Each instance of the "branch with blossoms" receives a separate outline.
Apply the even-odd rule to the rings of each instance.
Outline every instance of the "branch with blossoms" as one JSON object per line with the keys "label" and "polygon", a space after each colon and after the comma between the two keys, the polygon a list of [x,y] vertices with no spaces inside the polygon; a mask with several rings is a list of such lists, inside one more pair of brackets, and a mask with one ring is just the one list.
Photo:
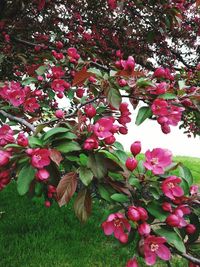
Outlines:
{"label": "branch with blossoms", "polygon": [[[120,143],[116,141],[116,135],[121,134],[126,135],[128,131],[128,125],[131,121],[130,103],[135,109],[140,101],[146,104],[139,109],[135,123],[139,125],[149,118],[157,121],[161,126],[161,130],[168,135],[172,126],[176,126],[188,112],[197,112],[197,104],[199,88],[194,86],[199,69],[195,70],[191,79],[186,80],[184,86],[180,87],[179,78],[168,68],[159,67],[152,73],[144,72],[131,55],[125,60],[120,51],[116,51],[116,60],[111,64],[109,72],[90,62],[82,60],[76,48],[72,47],[63,52],[53,50],[50,58],[38,66],[32,66],[20,77],[19,81],[6,81],[0,89],[1,116],[3,115],[4,122],[0,130],[0,189],[17,180],[16,186],[20,195],[30,194],[44,197],[46,207],[50,207],[54,200],[60,206],[66,205],[74,197],[74,212],[81,222],[86,222],[91,213],[92,201],[93,197],[111,204],[115,209],[102,224],[105,235],[112,235],[122,243],[127,243],[134,248],[134,257],[127,262],[127,267],[138,266],[138,260],[144,261],[149,265],[154,265],[158,257],[165,261],[170,261],[172,254],[179,254],[198,265],[198,259],[188,254],[199,237],[200,230],[199,225],[198,210],[194,203],[199,200],[199,187],[193,184],[193,178],[190,170],[181,164],[173,164],[172,159],[172,154],[169,150],[160,148],[146,151],[144,160],[140,160],[141,144],[138,140],[133,142],[130,148],[132,156],[127,155]],[[14,120],[22,125],[19,130],[10,125]],[[62,99],[66,106],[60,108],[58,99]],[[123,98],[128,98],[131,103],[123,102]],[[15,116],[8,113],[13,107]],[[187,72],[179,75],[187,76]],[[59,43],[60,49],[63,44]]]}

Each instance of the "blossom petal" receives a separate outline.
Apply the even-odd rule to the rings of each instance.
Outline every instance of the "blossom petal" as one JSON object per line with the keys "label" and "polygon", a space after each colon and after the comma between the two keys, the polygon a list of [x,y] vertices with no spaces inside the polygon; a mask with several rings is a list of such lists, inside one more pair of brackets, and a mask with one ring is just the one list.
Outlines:
{"label": "blossom petal", "polygon": [[170,250],[165,246],[166,245],[160,244],[158,250],[157,249],[156,253],[158,256],[159,257],[163,260],[167,261],[171,258],[171,254]]}
{"label": "blossom petal", "polygon": [[114,228],[114,223],[112,222],[106,222],[102,223],[102,225],[105,235],[110,235],[114,232],[115,226]]}
{"label": "blossom petal", "polygon": [[148,251],[150,252],[146,252],[145,255],[145,260],[146,264],[150,266],[155,264],[156,260],[156,254],[154,252]]}
{"label": "blossom petal", "polygon": [[176,197],[180,197],[184,195],[184,192],[182,188],[178,186],[175,186],[172,190],[174,196]]}

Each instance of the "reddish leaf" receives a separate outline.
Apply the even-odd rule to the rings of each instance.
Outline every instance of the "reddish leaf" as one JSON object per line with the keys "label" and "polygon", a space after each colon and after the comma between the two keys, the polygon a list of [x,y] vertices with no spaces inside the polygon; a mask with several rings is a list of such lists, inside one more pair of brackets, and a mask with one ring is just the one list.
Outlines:
{"label": "reddish leaf", "polygon": [[108,185],[109,184],[117,191],[121,193],[123,193],[129,196],[131,196],[131,194],[129,190],[123,183],[115,181],[113,181],[109,179],[108,181]]}
{"label": "reddish leaf", "polygon": [[50,152],[50,157],[52,161],[56,163],[57,166],[59,166],[61,161],[63,160],[63,158],[61,154],[58,150],[54,149],[51,149]]}
{"label": "reddish leaf", "polygon": [[38,10],[39,12],[44,9],[44,8],[46,1],[47,0],[39,0],[38,6]]}
{"label": "reddish leaf", "polygon": [[144,72],[140,71],[136,71],[132,70],[133,71],[125,70],[121,70],[117,72],[116,76],[132,77],[139,77],[144,76]]}
{"label": "reddish leaf", "polygon": [[88,72],[86,68],[84,67],[85,68],[81,68],[83,69],[77,72],[76,73],[74,77],[74,79],[72,85],[73,86],[80,85],[84,83],[92,74],[93,73]]}
{"label": "reddish leaf", "polygon": [[91,196],[87,189],[86,188],[84,189],[78,193],[78,195],[74,203],[74,210],[76,215],[81,222],[86,222],[86,221],[91,213],[92,201]]}
{"label": "reddish leaf", "polygon": [[196,0],[196,6],[199,7],[200,5],[200,0]]}
{"label": "reddish leaf", "polygon": [[73,172],[69,172],[71,173],[66,174],[60,181],[57,187],[57,201],[60,207],[68,203],[71,198],[75,192],[76,191],[77,183],[77,174]]}

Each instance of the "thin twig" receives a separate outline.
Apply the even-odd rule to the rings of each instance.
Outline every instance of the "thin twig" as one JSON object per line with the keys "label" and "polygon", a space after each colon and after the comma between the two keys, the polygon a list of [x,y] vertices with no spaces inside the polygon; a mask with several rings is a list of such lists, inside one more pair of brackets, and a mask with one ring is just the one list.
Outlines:
{"label": "thin twig", "polygon": [[0,114],[1,114],[5,117],[11,120],[17,121],[18,122],[22,125],[26,126],[27,127],[33,132],[35,132],[35,127],[24,119],[22,118],[17,117],[6,112],[2,110],[0,110]]}

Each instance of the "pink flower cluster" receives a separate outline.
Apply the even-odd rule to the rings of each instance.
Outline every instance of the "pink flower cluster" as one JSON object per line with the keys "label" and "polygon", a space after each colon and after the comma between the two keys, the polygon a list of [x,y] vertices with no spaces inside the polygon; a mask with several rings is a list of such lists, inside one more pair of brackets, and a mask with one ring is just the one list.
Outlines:
{"label": "pink flower cluster", "polygon": [[[86,139],[83,146],[85,150],[90,150],[98,148],[99,144],[99,141],[103,141],[106,145],[112,145],[116,140],[114,134],[119,132],[123,134],[127,134],[127,129],[126,124],[130,122],[131,120],[129,116],[131,113],[129,112],[128,105],[127,103],[121,103],[120,108],[119,106],[120,116],[117,120],[120,125],[114,124],[115,120],[115,118],[110,116],[111,117],[104,117],[96,121],[97,122],[93,125],[90,124],[88,127],[88,131],[93,133],[90,137]],[[92,119],[96,114],[96,109],[92,104],[88,104],[85,108],[84,110],[86,115],[89,119]]]}
{"label": "pink flower cluster", "polygon": [[118,61],[115,62],[115,66],[119,69],[120,69],[131,72],[134,70],[135,66],[135,61],[133,57],[131,56],[129,56],[127,60],[122,60],[122,59]]}
{"label": "pink flower cluster", "polygon": [[153,77],[165,79],[170,80],[174,80],[174,78],[172,74],[171,74],[169,69],[167,68],[160,67],[156,69],[153,75]]}
{"label": "pink flower cluster", "polygon": [[170,128],[169,125],[176,126],[181,119],[182,115],[182,113],[185,109],[182,107],[175,105],[171,101],[167,101],[163,99],[159,98],[155,99],[151,107],[151,109],[153,113],[157,118],[158,123],[161,125],[161,128],[164,134],[165,132],[166,134],[170,132]]}
{"label": "pink flower cluster", "polygon": [[24,111],[29,112],[35,112],[40,106],[37,101],[35,97],[35,93],[31,91],[30,87],[27,86],[23,88],[20,83],[13,81],[9,82],[6,82],[4,86],[0,88],[0,96],[6,101],[12,104],[13,106],[18,107],[23,105]]}
{"label": "pink flower cluster", "polygon": [[49,173],[44,167],[48,166],[50,163],[51,162],[50,157],[50,153],[48,149],[41,148],[31,149],[30,148],[26,150],[27,154],[31,157],[31,165],[39,170],[37,171],[36,175],[36,178],[40,181],[44,182],[45,181],[49,178],[50,174]]}
{"label": "pink flower cluster", "polygon": [[166,93],[168,88],[168,84],[165,82],[162,82],[155,84],[155,86],[148,87],[147,90],[148,92],[149,90],[150,94],[159,95],[164,94]]}
{"label": "pink flower cluster", "polygon": [[[131,230],[131,224],[129,223],[128,219],[134,222],[137,223],[138,231],[142,237],[144,241],[143,240],[142,250],[144,253],[145,261],[147,265],[154,265],[158,256],[160,258],[167,262],[171,257],[171,253],[168,247],[163,243],[166,243],[166,239],[163,237],[158,237],[150,234],[151,230],[150,226],[145,222],[148,218],[147,212],[143,207],[129,206],[127,214],[128,220],[123,214],[119,213],[110,214],[106,221],[102,223],[102,227],[104,231],[105,235],[110,235],[114,234],[115,238],[119,240],[122,243],[128,243],[128,235]],[[126,267],[138,267],[137,258],[132,258],[127,262]]]}

